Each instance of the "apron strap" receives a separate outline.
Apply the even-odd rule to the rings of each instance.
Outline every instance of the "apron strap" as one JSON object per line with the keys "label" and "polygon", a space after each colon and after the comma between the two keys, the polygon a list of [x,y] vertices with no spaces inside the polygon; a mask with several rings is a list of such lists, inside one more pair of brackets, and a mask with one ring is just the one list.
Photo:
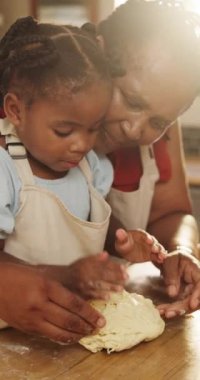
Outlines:
{"label": "apron strap", "polygon": [[145,174],[147,173],[155,178],[155,180],[156,182],[159,178],[159,173],[156,162],[153,147],[153,145],[148,145],[150,146],[141,146],[140,149],[142,164],[143,170],[143,174]]}
{"label": "apron strap", "polygon": [[12,159],[16,167],[20,177],[23,184],[24,185],[33,185],[35,184],[34,177],[27,159],[27,155],[26,150],[22,143],[17,135],[15,128],[12,124],[10,124],[5,120],[6,121],[1,121],[0,126],[0,132],[2,136],[5,136],[5,141],[8,152]]}
{"label": "apron strap", "polygon": [[86,178],[87,181],[89,185],[92,185],[92,174],[90,166],[86,158],[85,157],[80,161],[79,166],[79,167],[83,173]]}

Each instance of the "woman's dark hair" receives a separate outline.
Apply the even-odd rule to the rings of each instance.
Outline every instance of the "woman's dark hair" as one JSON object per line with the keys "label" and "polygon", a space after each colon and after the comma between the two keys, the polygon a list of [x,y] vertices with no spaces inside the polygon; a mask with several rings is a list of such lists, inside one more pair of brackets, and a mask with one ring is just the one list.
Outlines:
{"label": "woman's dark hair", "polygon": [[50,24],[45,24],[39,23],[31,17],[26,17],[17,20],[10,28],[0,42],[0,105],[2,105],[5,94],[10,90],[14,91],[22,97],[27,104],[31,104],[38,96],[56,96],[56,91],[55,86],[61,84],[71,91],[74,92],[78,91],[90,84],[93,80],[97,78],[105,80],[109,80],[109,76],[107,62],[97,44],[89,37],[88,33],[78,27],[68,26],[61,26]]}
{"label": "woman's dark hair", "polygon": [[138,0],[129,0],[119,7],[106,19],[99,24],[97,28],[97,33],[103,36],[104,40],[106,54],[108,59],[111,74],[114,76],[120,76],[125,74],[125,69],[123,66],[123,61],[128,49],[132,51],[138,47],[148,43],[153,38],[157,38],[167,47],[171,50],[175,58],[179,58],[179,63],[183,60],[187,63],[197,63],[199,68],[200,58],[200,22],[198,16],[184,9],[180,2],[176,0],[156,0],[152,1]]}

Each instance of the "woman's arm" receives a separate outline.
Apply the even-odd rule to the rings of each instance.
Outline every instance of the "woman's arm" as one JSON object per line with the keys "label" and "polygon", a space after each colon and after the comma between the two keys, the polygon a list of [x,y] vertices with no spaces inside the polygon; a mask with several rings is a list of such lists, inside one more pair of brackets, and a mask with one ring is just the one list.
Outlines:
{"label": "woman's arm", "polygon": [[191,202],[189,195],[189,191],[185,173],[185,166],[181,130],[179,123],[177,122],[169,131],[168,151],[171,158],[172,172],[171,178],[168,182],[156,184],[154,197],[153,200],[148,227],[148,231],[156,237],[165,247],[169,251],[175,251],[177,246],[184,246],[190,249],[197,256],[197,245],[199,238],[197,224],[192,214]]}
{"label": "woman's arm", "polygon": [[152,205],[148,227],[148,231],[156,237],[165,247],[169,253],[161,268],[162,273],[168,295],[172,297],[180,296],[182,291],[184,295],[179,302],[166,305],[160,309],[165,317],[169,318],[180,314],[183,310],[191,312],[199,307],[199,303],[195,300],[194,305],[190,304],[190,299],[185,296],[190,288],[192,300],[197,292],[199,297],[199,285],[200,272],[199,261],[191,256],[191,254],[198,257],[198,251],[197,246],[199,239],[198,227],[194,217],[192,215],[192,211],[185,171],[185,166],[183,149],[181,132],[179,124],[177,123],[170,131],[169,135],[168,148],[171,159],[172,171],[172,175],[170,181],[166,183],[157,183]]}
{"label": "woman's arm", "polygon": [[32,333],[44,336],[52,340],[69,344],[77,341],[83,336],[104,325],[105,321],[102,315],[95,310],[85,301],[62,285],[59,281],[57,281],[38,268],[18,260],[2,251],[4,245],[4,241],[0,239],[0,318],[7,322],[11,326],[28,333]]}

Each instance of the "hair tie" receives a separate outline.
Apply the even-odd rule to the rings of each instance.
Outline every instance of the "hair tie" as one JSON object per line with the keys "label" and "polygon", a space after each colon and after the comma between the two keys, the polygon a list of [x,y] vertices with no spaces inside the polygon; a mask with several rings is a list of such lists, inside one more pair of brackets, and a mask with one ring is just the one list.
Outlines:
{"label": "hair tie", "polygon": [[97,30],[95,25],[89,22],[86,23],[81,26],[81,29],[85,31],[87,33],[92,37],[95,39],[97,38]]}

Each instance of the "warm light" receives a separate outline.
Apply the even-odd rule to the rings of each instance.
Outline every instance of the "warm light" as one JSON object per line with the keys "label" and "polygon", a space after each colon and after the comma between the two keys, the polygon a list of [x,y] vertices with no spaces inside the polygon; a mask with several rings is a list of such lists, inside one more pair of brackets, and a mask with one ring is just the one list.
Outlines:
{"label": "warm light", "polygon": [[[200,0],[182,0],[183,4],[185,5],[186,9],[188,9],[189,10],[200,14]],[[126,2],[128,0],[114,0],[114,4],[115,8]],[[153,1],[151,0],[145,0],[148,1]],[[179,0],[180,1],[181,3],[181,0]]]}
{"label": "warm light", "polygon": [[184,0],[184,5],[185,3],[186,9],[188,9],[189,10],[200,14],[200,1],[198,0]]}
{"label": "warm light", "polygon": [[115,8],[126,2],[128,0],[115,0],[114,3]]}

